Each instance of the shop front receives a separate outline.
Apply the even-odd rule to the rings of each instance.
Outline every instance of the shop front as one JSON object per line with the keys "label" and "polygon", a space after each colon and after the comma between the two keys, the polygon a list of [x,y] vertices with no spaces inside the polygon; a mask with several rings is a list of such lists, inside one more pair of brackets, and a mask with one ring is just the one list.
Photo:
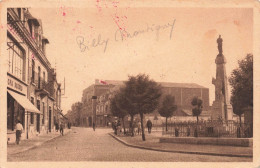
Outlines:
{"label": "shop front", "polygon": [[7,124],[8,132],[7,130],[8,138],[8,143],[16,142],[15,141],[15,126],[18,120],[22,123],[24,129],[22,135],[21,139],[27,139],[32,136],[34,135],[34,129],[29,123],[31,119],[31,116],[37,115],[41,114],[39,110],[24,96],[13,91],[9,90],[8,91],[7,97],[8,101],[7,120]]}
{"label": "shop front", "polygon": [[27,84],[17,79],[11,75],[7,75],[8,79],[7,92],[7,142],[10,143],[14,143],[16,138],[15,135],[15,131],[16,133],[15,127],[18,121],[19,120],[24,128],[21,139],[28,139],[29,137],[29,131],[27,130],[30,130],[28,121],[31,114],[40,114],[40,112],[28,99],[26,95],[27,95]]}

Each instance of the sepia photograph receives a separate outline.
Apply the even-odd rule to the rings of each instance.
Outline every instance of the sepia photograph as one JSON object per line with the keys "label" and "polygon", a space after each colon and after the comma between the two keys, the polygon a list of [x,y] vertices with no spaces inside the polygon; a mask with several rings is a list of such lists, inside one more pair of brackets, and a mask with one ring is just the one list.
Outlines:
{"label": "sepia photograph", "polygon": [[41,162],[125,162],[129,163],[158,162],[172,163],[189,162],[221,163],[226,162],[243,162],[252,164],[255,158],[254,154],[256,128],[254,115],[255,107],[254,73],[255,61],[254,38],[255,34],[254,7],[214,7],[175,5],[157,6],[147,1],[137,1],[95,0],[89,6],[83,2],[73,6],[74,1],[63,2],[45,1],[43,6],[23,4],[13,5],[3,5],[1,11],[1,70],[4,75],[1,81],[1,91],[5,92],[1,98],[3,107],[1,122],[3,122],[5,131],[1,131],[3,144],[7,144],[5,152],[7,163],[32,162],[36,165]]}

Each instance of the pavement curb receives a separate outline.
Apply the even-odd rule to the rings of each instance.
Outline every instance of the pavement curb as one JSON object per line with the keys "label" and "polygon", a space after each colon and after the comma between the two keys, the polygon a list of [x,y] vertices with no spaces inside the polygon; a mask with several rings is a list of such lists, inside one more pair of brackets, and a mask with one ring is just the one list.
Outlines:
{"label": "pavement curb", "polygon": [[[56,136],[47,140],[34,145],[29,147],[25,149],[14,153],[9,154],[7,155],[12,155],[17,154],[30,150],[38,147],[39,146],[40,146],[45,143],[55,139],[61,136],[59,135]],[[63,137],[64,136],[71,132],[71,128],[67,133],[64,133]]]}
{"label": "pavement curb", "polygon": [[189,154],[206,155],[219,156],[236,157],[246,157],[251,158],[254,156],[250,155],[244,154],[239,155],[235,154],[216,153],[204,152],[197,152],[187,151],[173,150],[169,150],[154,148],[147,147],[141,146],[130,144],[126,142],[118,137],[114,135],[112,134],[114,133],[108,133],[108,134],[121,143],[125,145],[130,147],[142,149],[147,150],[149,150],[163,152],[180,153],[185,154]]}

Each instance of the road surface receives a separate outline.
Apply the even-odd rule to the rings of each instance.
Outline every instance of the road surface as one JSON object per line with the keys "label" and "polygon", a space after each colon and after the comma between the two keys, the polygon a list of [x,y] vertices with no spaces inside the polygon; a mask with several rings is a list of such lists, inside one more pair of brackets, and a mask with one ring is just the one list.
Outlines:
{"label": "road surface", "polygon": [[212,162],[217,161],[229,162],[240,161],[240,162],[247,161],[252,161],[252,158],[230,157],[217,156],[213,156],[190,154],[186,154],[163,152],[153,151],[134,148],[125,146],[106,133],[113,131],[110,129],[105,129],[97,128],[95,132],[90,128],[73,128],[73,130],[68,134],[64,136],[60,136],[54,139],[47,142],[40,146],[22,153],[11,155],[8,156],[8,161],[129,161],[140,162],[138,161],[147,162],[174,162],[179,161],[183,162],[187,161],[189,162],[193,161],[200,162],[208,161]]}

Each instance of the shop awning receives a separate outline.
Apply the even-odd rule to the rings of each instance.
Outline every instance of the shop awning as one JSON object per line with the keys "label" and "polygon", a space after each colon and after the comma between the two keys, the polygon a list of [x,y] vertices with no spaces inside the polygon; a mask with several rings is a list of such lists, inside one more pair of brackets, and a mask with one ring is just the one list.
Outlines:
{"label": "shop awning", "polygon": [[65,117],[65,115],[61,112],[58,113],[64,118],[67,119],[69,118]]}
{"label": "shop awning", "polygon": [[26,111],[40,114],[42,113],[28,100],[25,96],[23,96],[11,91],[8,91],[9,94],[23,107]]}

